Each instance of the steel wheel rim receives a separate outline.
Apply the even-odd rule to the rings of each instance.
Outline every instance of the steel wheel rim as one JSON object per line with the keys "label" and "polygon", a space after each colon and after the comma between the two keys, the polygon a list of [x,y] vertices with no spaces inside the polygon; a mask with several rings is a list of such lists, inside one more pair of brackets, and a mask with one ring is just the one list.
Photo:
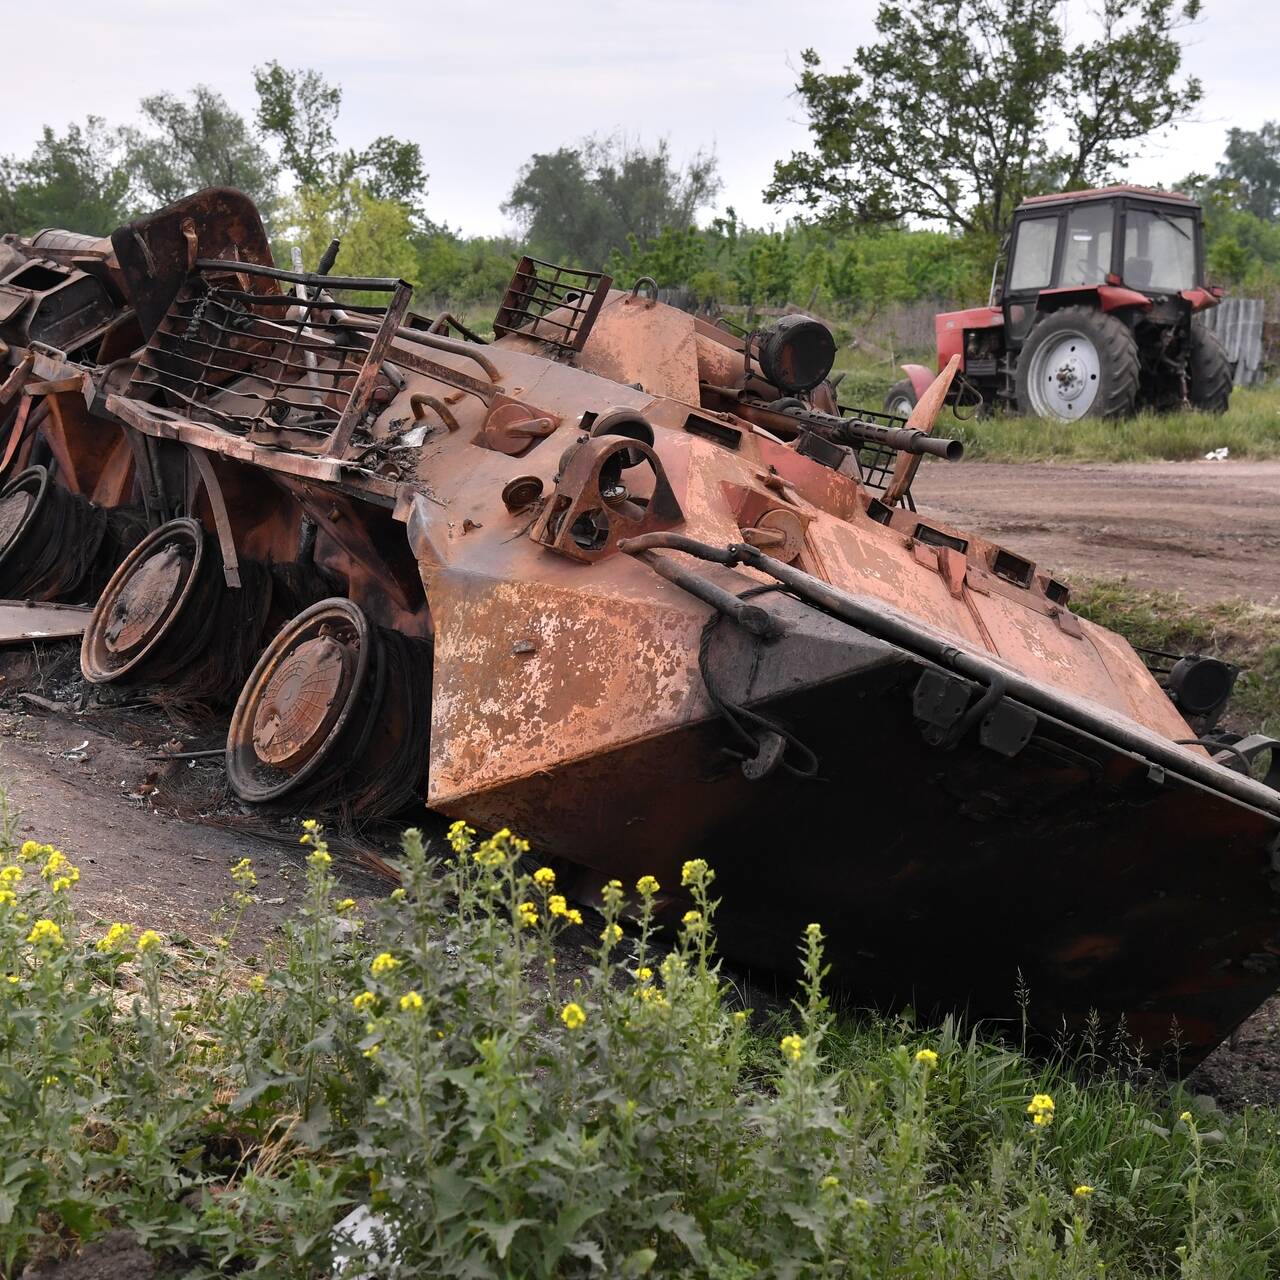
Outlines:
{"label": "steel wheel rim", "polygon": [[50,483],[47,470],[41,466],[34,466],[21,471],[0,489],[0,501],[20,492],[31,494],[27,507],[10,535],[0,547],[0,567],[4,567],[16,548],[20,547],[43,505]]}
{"label": "steel wheel rim", "polygon": [[915,406],[905,395],[897,398],[891,402],[887,411],[893,416],[905,418],[909,418]]}
{"label": "steel wheel rim", "polygon": [[[373,642],[372,629],[362,610],[349,599],[334,597],[311,604],[282,628],[259,658],[238,696],[228,730],[225,759],[228,777],[234,791],[245,801],[260,802],[276,799],[304,785],[327,762],[359,704],[369,671]],[[270,763],[259,754],[254,743],[263,705],[284,666],[296,653],[323,635],[326,624],[348,629],[356,639],[341,708],[333,715],[325,717],[324,736],[291,773]]]}
{"label": "steel wheel rim", "polygon": [[[108,683],[123,677],[152,655],[182,615],[203,569],[205,552],[204,530],[198,521],[187,517],[167,522],[151,532],[128,554],[109,579],[91,613],[82,641],[81,668],[86,679],[93,683]],[[179,589],[170,599],[162,617],[139,644],[129,649],[118,651],[108,640],[107,634],[115,608],[134,573],[143,563],[162,553],[164,545],[185,546],[191,550],[191,564]]]}
{"label": "steel wheel rim", "polygon": [[1063,331],[1043,343],[1033,354],[1028,372],[1028,385],[1032,407],[1038,416],[1063,421],[1077,421],[1085,416],[1097,401],[1101,380],[1101,361],[1094,341],[1080,330]]}

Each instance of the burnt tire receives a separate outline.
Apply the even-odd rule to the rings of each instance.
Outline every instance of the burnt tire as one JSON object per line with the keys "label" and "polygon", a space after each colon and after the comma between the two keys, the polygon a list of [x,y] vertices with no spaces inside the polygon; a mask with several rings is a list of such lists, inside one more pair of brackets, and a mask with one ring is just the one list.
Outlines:
{"label": "burnt tire", "polygon": [[1222,413],[1227,410],[1232,388],[1232,372],[1226,352],[1216,335],[1199,325],[1192,325],[1190,332],[1189,385],[1188,393],[1191,404],[1197,409],[1212,413]]}
{"label": "burnt tire", "polygon": [[1139,364],[1137,344],[1132,332],[1120,319],[1087,306],[1066,307],[1045,317],[1033,329],[1017,360],[1016,393],[1019,411],[1048,419],[1071,422],[1087,417],[1114,418],[1129,416],[1135,411],[1139,385]]}
{"label": "burnt tire", "polygon": [[883,406],[884,412],[899,417],[907,418],[918,401],[912,379],[906,378],[894,384],[886,394]]}

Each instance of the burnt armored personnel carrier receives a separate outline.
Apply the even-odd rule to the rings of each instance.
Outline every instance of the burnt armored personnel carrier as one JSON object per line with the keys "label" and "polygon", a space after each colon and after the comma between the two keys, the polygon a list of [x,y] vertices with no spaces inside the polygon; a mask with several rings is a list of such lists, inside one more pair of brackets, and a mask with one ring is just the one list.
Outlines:
{"label": "burnt armored personnel carrier", "polygon": [[3,406],[0,565],[55,544],[65,513],[49,499],[139,513],[147,532],[130,550],[122,541],[83,638],[85,676],[187,693],[231,707],[226,763],[234,790],[254,804],[393,813],[412,798],[483,827],[510,826],[573,869],[584,899],[605,879],[654,873],[668,890],[693,854],[717,867],[722,947],[741,962],[787,968],[805,923],[823,922],[839,980],[865,1000],[1009,1014],[1020,977],[1041,1024],[1121,1017],[1154,1053],[1176,1033],[1184,1067],[1201,1057],[1276,988],[1278,791],[1250,775],[1272,742],[1210,736],[1231,680],[1221,663],[1187,661],[1158,680],[1125,640],[1074,615],[1067,586],[1016,552],[915,511],[910,481],[923,455],[956,458],[961,446],[931,433],[955,366],[945,368],[905,422],[839,406],[830,380],[833,338],[818,321],[795,315],[763,333],[733,335],[598,274],[521,260],[485,344],[453,321],[412,316],[405,282],[338,276],[332,251],[312,274],[276,268],[257,211],[235,191],[205,191],[114,233],[100,273],[117,282],[142,346],[128,358],[11,335]]}

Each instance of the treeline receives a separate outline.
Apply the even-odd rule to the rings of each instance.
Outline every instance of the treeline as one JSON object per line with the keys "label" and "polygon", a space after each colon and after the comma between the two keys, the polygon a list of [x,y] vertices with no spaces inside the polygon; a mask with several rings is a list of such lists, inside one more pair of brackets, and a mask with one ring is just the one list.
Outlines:
{"label": "treeline", "polygon": [[[267,64],[253,70],[257,108],[246,119],[210,87],[143,98],[137,124],[120,128],[94,116],[59,133],[47,127],[30,155],[0,159],[0,230],[31,232],[48,225],[99,234],[199,187],[230,184],[257,201],[282,263],[297,245],[305,265],[315,265],[334,236],[342,240],[341,271],[409,278],[423,307],[495,302],[521,253],[609,272],[623,285],[647,275],[696,303],[765,306],[789,303],[853,317],[899,302],[968,303],[986,298],[993,258],[1014,207],[1029,193],[1096,185],[1116,178],[1142,138],[1189,115],[1202,96],[1195,78],[1180,79],[1179,27],[1194,18],[1199,0],[1109,0],[1099,34],[1070,39],[1055,0],[900,0],[880,6],[876,43],[856,49],[847,67],[827,70],[812,51],[804,51],[796,94],[807,116],[810,148],[778,161],[765,197],[803,210],[803,217],[778,228],[748,228],[731,207],[712,217],[721,185],[713,152],[677,162],[664,141],[647,146],[624,136],[586,138],[532,157],[514,176],[503,210],[513,223],[509,236],[471,237],[432,218],[420,145],[385,134],[356,149],[335,142],[343,92],[314,71]],[[1233,129],[1215,175],[1189,175],[1178,183],[1205,201],[1210,279],[1238,290],[1280,289],[1280,125],[1268,124],[1256,132]]]}

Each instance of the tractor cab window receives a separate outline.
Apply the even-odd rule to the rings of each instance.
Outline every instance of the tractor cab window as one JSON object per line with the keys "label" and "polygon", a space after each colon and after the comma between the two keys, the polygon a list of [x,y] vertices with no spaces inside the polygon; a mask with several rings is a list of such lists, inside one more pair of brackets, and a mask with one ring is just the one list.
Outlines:
{"label": "tractor cab window", "polygon": [[1051,282],[1059,219],[1054,216],[1024,220],[1017,226],[1008,278],[1007,291],[1013,292],[1046,288]]}
{"label": "tractor cab window", "polygon": [[1123,279],[1125,284],[1134,289],[1174,292],[1194,287],[1196,283],[1196,245],[1194,219],[1188,216],[1149,210],[1130,209],[1126,214],[1125,245]]}
{"label": "tractor cab window", "polygon": [[1096,204],[1081,204],[1072,210],[1067,219],[1065,244],[1062,262],[1060,286],[1080,285],[1084,286],[1102,284],[1111,270],[1114,206],[1109,203]]}

